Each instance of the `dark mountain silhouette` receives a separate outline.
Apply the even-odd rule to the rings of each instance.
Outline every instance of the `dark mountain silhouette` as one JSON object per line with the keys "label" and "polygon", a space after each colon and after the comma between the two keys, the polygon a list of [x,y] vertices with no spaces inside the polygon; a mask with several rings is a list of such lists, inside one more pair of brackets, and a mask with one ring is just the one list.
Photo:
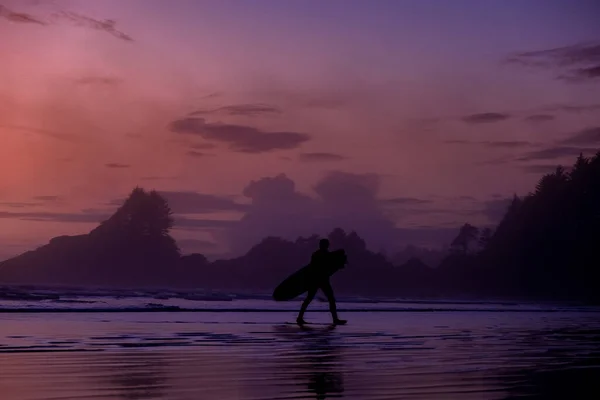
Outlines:
{"label": "dark mountain silhouette", "polygon": [[[515,196],[496,229],[480,229],[467,223],[460,228],[455,239],[446,251],[440,252],[408,247],[390,259],[383,255],[369,250],[364,240],[355,232],[347,233],[338,228],[328,234],[332,250],[344,248],[348,256],[349,266],[331,278],[337,293],[376,296],[509,296],[600,301],[600,288],[597,269],[600,265],[600,152],[592,158],[579,157],[569,174],[560,166],[554,173],[543,176],[533,192],[522,198]],[[87,235],[56,237],[45,246],[0,263],[0,284],[17,284],[140,287],[172,287],[236,291],[268,294],[285,278],[308,262],[311,254],[318,246],[319,236],[300,237],[294,241],[268,236],[241,257],[210,262],[201,254],[181,256],[175,241],[169,234],[173,221],[168,203],[158,193],[136,188],[114,214]],[[429,266],[421,260],[431,260]]]}
{"label": "dark mountain silhouette", "polygon": [[147,192],[140,188],[135,188],[130,195],[112,216],[86,235],[55,237],[46,245],[6,261],[0,264],[0,280],[7,283],[52,284],[143,285],[158,284],[171,278],[172,272],[165,266],[176,264],[181,256],[174,239],[168,233],[173,223],[171,211],[166,201],[155,191]]}
{"label": "dark mountain silhouette", "polygon": [[[227,260],[218,260],[204,267],[201,281],[204,285],[213,289],[242,291],[256,291],[269,294],[284,279],[308,262],[312,253],[318,248],[319,236],[314,235],[309,237],[300,237],[294,241],[290,241],[275,237],[267,237],[243,256]],[[352,267],[339,274],[333,275],[332,280],[336,286],[336,292],[343,293],[382,294],[393,295],[397,286],[393,283],[396,275],[400,278],[399,269],[395,267],[381,255],[367,250],[365,242],[354,232],[348,234],[337,227],[328,236],[332,249],[345,248]]]}

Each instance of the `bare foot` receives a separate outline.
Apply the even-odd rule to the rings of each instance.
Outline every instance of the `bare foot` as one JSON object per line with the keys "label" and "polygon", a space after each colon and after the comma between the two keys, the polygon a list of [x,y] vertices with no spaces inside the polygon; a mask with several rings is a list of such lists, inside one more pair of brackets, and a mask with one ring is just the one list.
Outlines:
{"label": "bare foot", "polygon": [[347,320],[336,319],[335,321],[334,319],[334,325],[345,325],[347,322]]}
{"label": "bare foot", "polygon": [[305,320],[302,318],[297,318],[296,322],[297,322],[298,325],[302,326],[306,324],[307,324]]}

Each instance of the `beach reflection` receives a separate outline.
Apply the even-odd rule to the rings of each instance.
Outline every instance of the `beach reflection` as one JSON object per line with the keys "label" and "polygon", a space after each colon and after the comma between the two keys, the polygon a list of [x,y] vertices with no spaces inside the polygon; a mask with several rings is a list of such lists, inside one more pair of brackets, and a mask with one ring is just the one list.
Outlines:
{"label": "beach reflection", "polygon": [[157,352],[138,351],[140,352],[115,352],[105,357],[98,357],[97,362],[93,367],[95,373],[98,379],[97,387],[114,391],[120,398],[125,400],[156,399],[167,398],[171,386],[168,382],[167,373],[170,367],[165,356]]}
{"label": "beach reflection", "polygon": [[336,397],[341,399],[344,391],[343,354],[342,338],[335,332],[335,327],[310,328],[289,327],[275,327],[276,334],[282,341],[291,343],[292,347],[287,351],[278,354],[276,360],[275,367],[277,374],[292,382],[297,389],[296,394],[305,396],[301,398],[314,398],[320,400]]}
{"label": "beach reflection", "polygon": [[600,321],[598,314],[536,313],[508,314],[406,313],[401,320],[367,315],[355,315],[356,324],[337,328],[316,324],[306,329],[290,324],[283,325],[271,320],[264,323],[177,323],[173,322],[143,323],[137,315],[106,323],[81,315],[81,321],[73,321],[61,316],[44,317],[35,315],[13,320],[12,330],[29,334],[0,336],[0,399],[5,400],[138,400],[145,399],[168,400],[216,399],[223,400],[314,399],[348,398],[355,400],[384,400],[400,398],[408,400],[502,400],[527,398],[538,399],[600,399]]}
{"label": "beach reflection", "polygon": [[564,327],[559,329],[543,329],[524,334],[521,339],[514,341],[523,343],[523,348],[529,350],[522,352],[511,361],[515,365],[530,364],[527,368],[514,369],[510,374],[499,377],[501,386],[507,388],[507,396],[502,400],[531,399],[582,399],[600,399],[600,329],[591,329],[584,325]]}

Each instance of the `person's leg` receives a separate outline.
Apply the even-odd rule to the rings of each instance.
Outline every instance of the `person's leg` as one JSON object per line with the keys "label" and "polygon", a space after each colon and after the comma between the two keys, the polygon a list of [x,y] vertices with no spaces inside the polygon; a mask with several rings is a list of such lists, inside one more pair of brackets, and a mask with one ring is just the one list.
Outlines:
{"label": "person's leg", "polygon": [[328,281],[321,285],[321,289],[328,299],[329,305],[330,310],[334,324],[345,324],[347,321],[339,319],[337,314],[337,310],[335,298],[333,290],[329,281]]}
{"label": "person's leg", "polygon": [[316,288],[308,291],[307,296],[302,304],[299,314],[297,318],[297,323],[300,324],[304,324],[306,323],[303,318],[304,314],[306,311],[308,306],[314,298],[316,294],[318,289]]}

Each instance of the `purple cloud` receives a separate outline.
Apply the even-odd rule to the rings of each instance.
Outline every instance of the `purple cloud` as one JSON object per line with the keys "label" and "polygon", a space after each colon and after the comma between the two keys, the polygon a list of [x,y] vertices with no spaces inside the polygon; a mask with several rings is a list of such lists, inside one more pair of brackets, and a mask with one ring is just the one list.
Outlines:
{"label": "purple cloud", "polygon": [[237,105],[231,105],[209,110],[199,110],[190,114],[190,116],[217,114],[223,114],[235,116],[253,116],[269,114],[277,114],[282,113],[280,109],[276,107],[264,104],[241,104]]}
{"label": "purple cloud", "polygon": [[581,130],[569,138],[560,141],[561,144],[572,145],[596,145],[600,144],[600,127],[592,127]]}
{"label": "purple cloud", "polygon": [[431,200],[418,198],[408,197],[394,197],[396,198],[385,199],[381,201],[385,205],[412,205],[427,204],[432,202]]}
{"label": "purple cloud", "polygon": [[199,219],[193,218],[180,217],[176,217],[174,224],[174,229],[186,231],[203,231],[226,230],[234,228],[238,225],[238,221],[232,220]]}
{"label": "purple cloud", "polygon": [[187,117],[170,123],[169,128],[172,132],[183,134],[189,134],[201,136],[203,139],[222,142],[228,144],[230,149],[234,151],[246,153],[259,153],[296,148],[306,141],[310,140],[310,136],[304,133],[292,132],[267,132],[250,126],[219,123],[207,123],[205,119]]}
{"label": "purple cloud", "polygon": [[382,248],[393,248],[396,244],[396,225],[386,214],[377,196],[379,185],[379,177],[374,174],[354,174],[336,171],[328,174],[313,187],[317,197],[312,197],[296,191],[294,181],[282,174],[253,181],[245,188],[243,194],[251,200],[246,213],[238,223],[226,232],[224,239],[229,242],[234,253],[240,253],[245,251],[264,237],[273,235],[289,239],[293,239],[301,235],[326,234],[338,226],[347,231],[355,230],[365,239],[370,247],[378,250]]}
{"label": "purple cloud", "polygon": [[334,161],[341,161],[347,158],[338,154],[323,152],[315,152],[313,153],[301,153],[298,157],[300,161],[309,162]]}
{"label": "purple cloud", "polygon": [[198,158],[203,158],[213,156],[210,154],[204,153],[196,151],[188,151],[186,154],[191,157]]}
{"label": "purple cloud", "polygon": [[543,50],[514,53],[507,58],[507,62],[529,67],[564,70],[555,78],[572,82],[578,82],[592,79],[600,77],[600,42],[589,42]]}
{"label": "purple cloud", "polygon": [[169,203],[174,213],[181,214],[199,214],[223,211],[245,211],[248,207],[247,205],[238,203],[228,197],[189,191],[160,191],[159,193],[165,197]]}
{"label": "purple cloud", "polygon": [[118,85],[122,83],[122,79],[114,77],[102,76],[89,76],[87,77],[83,77],[76,80],[75,83],[82,85],[97,85],[110,86],[114,86]]}
{"label": "purple cloud", "polygon": [[578,44],[543,50],[514,53],[508,59],[509,62],[515,62],[519,63],[552,66],[556,65],[565,66],[589,62],[596,62],[600,61],[600,43],[580,43]]}
{"label": "purple cloud", "polygon": [[1,202],[0,205],[11,208],[22,208],[35,207],[40,205],[40,203],[22,202]]}
{"label": "purple cloud", "polygon": [[0,4],[0,16],[12,22],[21,23],[31,23],[41,25],[47,25],[46,23],[39,19],[29,14],[25,13],[15,12]]}
{"label": "purple cloud", "polygon": [[586,79],[599,78],[600,76],[600,65],[588,68],[582,68],[577,70],[576,72],[576,76]]}
{"label": "purple cloud", "polygon": [[581,153],[586,154],[595,153],[594,149],[574,147],[562,146],[555,146],[557,147],[552,147],[541,150],[526,153],[521,157],[516,160],[520,161],[543,160],[549,160],[558,159],[566,157],[576,157]]}
{"label": "purple cloud", "polygon": [[341,198],[346,198],[348,202],[355,202],[362,203],[375,202],[375,198],[379,188],[380,180],[379,176],[375,174],[355,174],[338,171],[329,173],[314,186],[315,192],[324,200],[329,200],[336,201]]}
{"label": "purple cloud", "polygon": [[69,11],[62,11],[54,14],[54,18],[65,20],[77,26],[85,27],[105,32],[119,39],[130,42],[133,41],[132,37],[120,31],[115,28],[116,22],[113,20],[99,20]]}
{"label": "purple cloud", "polygon": [[525,165],[520,167],[520,169],[527,173],[541,174],[545,174],[554,172],[556,169],[557,165],[555,164],[535,164],[533,165]]}
{"label": "purple cloud", "polygon": [[476,143],[471,141],[459,139],[451,139],[449,140],[445,140],[444,143],[451,144],[473,144]]}
{"label": "purple cloud", "polygon": [[470,124],[493,123],[502,121],[510,118],[510,115],[502,113],[489,112],[487,113],[481,113],[469,115],[462,118],[463,121]]}
{"label": "purple cloud", "polygon": [[115,163],[108,163],[104,165],[106,166],[104,167],[115,169],[119,169],[130,168],[131,166],[127,164]]}
{"label": "purple cloud", "polygon": [[75,142],[79,139],[74,135],[51,131],[43,129],[29,127],[25,126],[5,124],[0,124],[0,127],[15,130],[27,132],[49,137],[60,140]]}
{"label": "purple cloud", "polygon": [[211,143],[194,143],[193,145],[192,143],[189,147],[193,149],[200,150],[212,149],[216,147],[217,146]]}
{"label": "purple cloud", "polygon": [[600,104],[576,105],[561,104],[563,105],[558,105],[548,106],[543,109],[549,111],[558,111],[572,113],[592,112],[600,110]]}
{"label": "purple cloud", "polygon": [[523,119],[528,122],[537,123],[551,121],[555,119],[556,118],[552,115],[546,114],[535,114],[533,115],[527,116],[527,117]]}
{"label": "purple cloud", "polygon": [[532,146],[532,142],[522,141],[490,141],[489,142],[485,142],[481,143],[483,144],[490,147],[495,147],[510,148],[527,147]]}
{"label": "purple cloud", "polygon": [[[59,11],[51,15],[49,19],[51,23],[62,21],[66,21],[77,26],[87,27],[88,28],[105,32],[119,39],[130,42],[133,41],[132,37],[120,31],[115,28],[116,22],[113,20],[99,20],[69,11]],[[0,4],[0,16],[10,21],[20,23],[26,23],[42,25],[48,25],[48,23],[27,13],[16,12]]]}
{"label": "purple cloud", "polygon": [[168,176],[164,177],[158,176],[146,176],[139,178],[142,180],[150,181],[167,180],[172,180],[177,178],[177,176]]}
{"label": "purple cloud", "polygon": [[[230,197],[207,194],[191,191],[159,191],[159,194],[165,197],[169,204],[174,214],[205,214],[224,211],[245,211],[248,207],[248,205],[235,202]],[[124,202],[123,198],[110,200],[108,204],[112,206],[119,206]]]}
{"label": "purple cloud", "polygon": [[34,221],[53,221],[58,222],[81,223],[99,223],[109,218],[111,214],[85,212],[75,213],[62,213],[40,212],[0,212],[0,218],[7,219],[16,219]]}
{"label": "purple cloud", "polygon": [[447,140],[443,143],[454,144],[482,145],[490,147],[505,148],[513,148],[533,146],[532,142],[524,141],[479,141],[457,140]]}
{"label": "purple cloud", "polygon": [[47,201],[51,202],[59,200],[60,198],[59,196],[47,195],[42,195],[38,196],[34,196],[33,199],[43,201]]}

